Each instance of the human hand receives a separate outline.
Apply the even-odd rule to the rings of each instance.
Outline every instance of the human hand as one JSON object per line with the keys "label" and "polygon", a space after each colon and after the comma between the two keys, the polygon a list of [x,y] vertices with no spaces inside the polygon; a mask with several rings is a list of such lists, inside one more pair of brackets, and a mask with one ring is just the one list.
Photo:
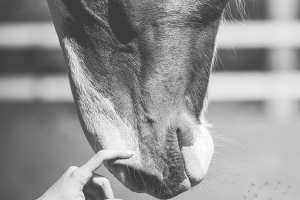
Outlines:
{"label": "human hand", "polygon": [[41,197],[37,200],[95,200],[114,199],[114,195],[108,179],[104,177],[94,173],[94,171],[102,165],[104,161],[119,158],[124,159],[129,158],[134,155],[131,151],[117,150],[101,150],[96,154],[86,163],[80,168],[76,167],[70,167],[54,185],[46,191],[46,193]]}

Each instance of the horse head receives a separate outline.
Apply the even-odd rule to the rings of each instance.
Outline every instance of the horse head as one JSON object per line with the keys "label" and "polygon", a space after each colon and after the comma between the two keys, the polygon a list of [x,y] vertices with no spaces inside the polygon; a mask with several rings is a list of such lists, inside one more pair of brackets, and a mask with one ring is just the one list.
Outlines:
{"label": "horse head", "polygon": [[207,90],[215,49],[215,39],[227,0],[48,0],[49,5],[58,36],[67,62],[69,78],[80,121],[87,139],[95,152],[104,149],[128,149],[134,151],[135,155],[127,160],[117,160],[105,164],[109,171],[128,188],[136,192],[144,192],[161,199],[171,198],[183,192],[200,183],[207,173],[214,150],[213,141],[207,129],[204,118]]}

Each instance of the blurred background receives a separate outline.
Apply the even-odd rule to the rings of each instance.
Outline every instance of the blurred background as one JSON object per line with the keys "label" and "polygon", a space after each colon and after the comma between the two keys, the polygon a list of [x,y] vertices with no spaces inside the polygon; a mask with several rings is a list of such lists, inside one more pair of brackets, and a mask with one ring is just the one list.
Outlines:
{"label": "blurred background", "polygon": [[[232,0],[226,14],[227,21],[220,29],[218,41],[219,48],[217,62],[210,84],[210,96],[211,102],[206,116],[213,126],[212,131],[216,145],[216,151],[209,174],[203,184],[174,199],[241,200],[249,199],[270,200],[300,200],[300,66],[299,62],[300,46],[300,0],[246,0],[238,7]],[[66,75],[66,67],[52,23],[46,0],[0,0],[0,175],[0,199],[16,199],[31,200],[39,197],[72,165],[80,166],[94,154],[84,136],[78,120]],[[97,172],[105,175],[111,180],[116,196],[125,200],[154,199],[146,195],[136,194],[129,191],[117,182],[105,169],[101,168]],[[246,12],[241,15],[242,9]]]}

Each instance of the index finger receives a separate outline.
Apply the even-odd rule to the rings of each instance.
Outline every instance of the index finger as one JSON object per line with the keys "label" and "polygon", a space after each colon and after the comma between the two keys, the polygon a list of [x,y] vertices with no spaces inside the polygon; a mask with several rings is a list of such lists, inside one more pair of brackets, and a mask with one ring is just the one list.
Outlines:
{"label": "index finger", "polygon": [[110,160],[118,158],[128,158],[132,157],[134,153],[132,151],[126,150],[101,150],[96,154],[86,163],[81,167],[79,168],[84,171],[92,173],[96,170],[102,165],[105,160]]}

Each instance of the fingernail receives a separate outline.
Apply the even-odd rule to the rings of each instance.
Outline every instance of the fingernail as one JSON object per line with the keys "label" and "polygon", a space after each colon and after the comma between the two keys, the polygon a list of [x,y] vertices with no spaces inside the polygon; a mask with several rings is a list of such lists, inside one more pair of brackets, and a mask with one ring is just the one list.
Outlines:
{"label": "fingernail", "polygon": [[126,153],[133,155],[135,154],[135,152],[131,150],[126,150],[125,149]]}

